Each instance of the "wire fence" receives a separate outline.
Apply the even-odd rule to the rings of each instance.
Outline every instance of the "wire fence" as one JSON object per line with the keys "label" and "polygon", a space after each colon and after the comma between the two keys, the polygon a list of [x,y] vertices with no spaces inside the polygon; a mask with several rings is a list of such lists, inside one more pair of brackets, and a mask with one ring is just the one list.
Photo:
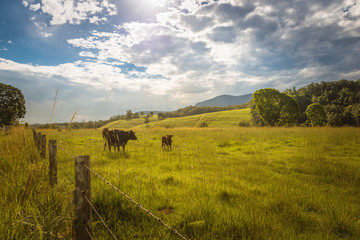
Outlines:
{"label": "wire fence", "polygon": [[[135,205],[150,216],[155,219],[177,236],[182,239],[186,240],[188,239],[178,231],[167,224],[160,218],[158,217],[139,203],[115,186],[109,181],[103,177],[98,173],[89,167],[84,164],[81,165],[100,179]],[[83,197],[100,220],[101,222],[113,238],[113,239],[118,240],[118,239],[108,226],[103,218],[93,204],[92,204],[90,199],[83,193]],[[70,181],[74,184],[76,184],[76,181],[66,169],[57,161],[55,165],[60,167],[60,168],[65,174]],[[72,155],[62,147],[60,143],[55,145],[70,158],[74,159],[77,157]],[[91,239],[93,239],[91,231],[86,227],[85,230]],[[43,141],[37,141],[35,138],[36,135],[34,130],[34,137],[35,143]],[[39,151],[44,148],[38,147]]]}

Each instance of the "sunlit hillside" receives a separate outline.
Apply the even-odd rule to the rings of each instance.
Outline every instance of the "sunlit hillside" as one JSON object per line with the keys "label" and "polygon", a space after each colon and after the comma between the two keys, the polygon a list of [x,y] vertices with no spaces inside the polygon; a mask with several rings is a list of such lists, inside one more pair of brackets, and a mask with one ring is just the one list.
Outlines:
{"label": "sunlit hillside", "polygon": [[225,111],[208,113],[190,116],[184,117],[174,118],[170,118],[163,120],[158,120],[158,117],[155,115],[149,119],[151,121],[146,124],[144,123],[145,119],[143,116],[138,119],[126,120],[121,120],[113,122],[104,126],[104,127],[109,128],[123,128],[125,129],[138,127],[142,128],[147,127],[163,127],[167,128],[188,127],[201,127],[205,123],[208,125],[206,126],[211,128],[224,127],[237,127],[241,121],[251,123],[251,119],[250,108],[245,109],[241,109]]}

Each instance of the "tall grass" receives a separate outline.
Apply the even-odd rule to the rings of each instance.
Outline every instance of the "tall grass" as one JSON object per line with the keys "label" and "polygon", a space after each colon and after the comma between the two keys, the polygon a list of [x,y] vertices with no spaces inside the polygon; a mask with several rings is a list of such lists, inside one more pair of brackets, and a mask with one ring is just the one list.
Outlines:
{"label": "tall grass", "polygon": [[0,133],[0,209],[0,239],[50,239],[65,238],[70,239],[71,235],[71,209],[68,201],[64,203],[62,195],[65,191],[61,188],[61,184],[53,189],[49,187],[47,174],[48,170],[47,162],[40,158],[38,151],[34,146],[31,132],[20,127],[12,129],[8,134]]}
{"label": "tall grass", "polygon": [[[57,139],[59,145],[58,166],[59,185],[52,189],[48,186],[46,162],[38,158],[37,151],[31,146],[30,135],[26,139],[26,147],[15,147],[12,143],[23,141],[21,136],[29,134],[21,129],[1,137],[1,159],[0,172],[1,181],[6,183],[1,186],[1,209],[7,209],[0,214],[0,237],[7,239],[46,239],[69,238],[71,226],[71,205],[69,194],[74,186],[64,169],[73,177],[74,155],[91,155],[91,168],[190,239],[360,239],[360,233],[360,129],[354,128],[219,128],[215,129],[173,128],[137,128],[136,133],[138,140],[129,142],[124,153],[103,151],[102,130],[50,131],[51,138]],[[92,175],[92,201],[111,229],[119,239],[179,239],[176,235],[125,199],[96,176]],[[94,215],[93,230],[95,239],[112,239],[109,233]],[[173,134],[173,150],[161,149],[161,135]],[[31,235],[26,235],[26,231],[31,231]]]}

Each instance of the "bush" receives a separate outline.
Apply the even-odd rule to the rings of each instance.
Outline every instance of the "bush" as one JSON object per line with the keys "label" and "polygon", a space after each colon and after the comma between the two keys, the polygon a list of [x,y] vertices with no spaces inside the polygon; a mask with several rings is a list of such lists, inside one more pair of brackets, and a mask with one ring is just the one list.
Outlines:
{"label": "bush", "polygon": [[208,127],[208,124],[205,122],[204,122],[200,124],[200,127],[203,128]]}
{"label": "bush", "polygon": [[249,127],[250,125],[250,123],[244,120],[243,120],[239,122],[239,127]]}

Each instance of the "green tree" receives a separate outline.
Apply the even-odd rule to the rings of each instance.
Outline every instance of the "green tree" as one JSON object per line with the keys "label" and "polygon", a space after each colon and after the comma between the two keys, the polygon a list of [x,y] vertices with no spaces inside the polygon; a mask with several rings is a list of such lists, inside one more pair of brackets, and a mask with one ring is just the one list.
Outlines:
{"label": "green tree", "polygon": [[275,126],[285,125],[290,126],[296,123],[299,117],[299,106],[294,98],[284,93],[280,93],[278,90],[270,88],[264,88],[256,91],[253,95],[253,101],[255,105],[255,110],[260,116],[266,125]]}
{"label": "green tree", "polygon": [[310,121],[312,126],[324,126],[326,123],[326,115],[324,107],[318,103],[313,103],[308,106],[305,112],[307,116],[309,121]]}
{"label": "green tree", "polygon": [[282,125],[291,126],[297,123],[298,120],[300,116],[299,106],[296,100],[292,97],[284,93],[280,93],[279,97],[280,101],[279,107],[281,108],[280,111],[280,115],[279,124]]}
{"label": "green tree", "polygon": [[139,114],[136,112],[137,113],[133,114],[133,118],[136,119],[140,118],[139,117]]}
{"label": "green tree", "polygon": [[131,120],[133,118],[133,114],[131,110],[127,110],[126,117],[125,115],[126,120]]}
{"label": "green tree", "polygon": [[10,85],[5,85],[7,84],[0,83],[0,125],[11,125],[15,123],[19,119],[24,117],[26,113],[25,102],[25,100],[21,90]]}
{"label": "green tree", "polygon": [[161,120],[165,119],[165,117],[164,113],[160,113],[162,112],[158,113],[158,119]]}
{"label": "green tree", "polygon": [[150,123],[150,120],[148,116],[146,116],[144,122],[145,124]]}

